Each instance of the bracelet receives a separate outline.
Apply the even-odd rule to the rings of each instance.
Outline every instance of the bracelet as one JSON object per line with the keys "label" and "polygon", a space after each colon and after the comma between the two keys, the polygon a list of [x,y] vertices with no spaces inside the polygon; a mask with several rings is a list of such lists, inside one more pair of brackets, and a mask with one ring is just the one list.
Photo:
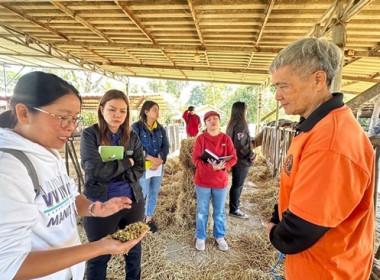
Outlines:
{"label": "bracelet", "polygon": [[97,216],[92,212],[92,209],[95,204],[93,201],[88,207],[88,214],[89,212],[90,216],[95,217]]}

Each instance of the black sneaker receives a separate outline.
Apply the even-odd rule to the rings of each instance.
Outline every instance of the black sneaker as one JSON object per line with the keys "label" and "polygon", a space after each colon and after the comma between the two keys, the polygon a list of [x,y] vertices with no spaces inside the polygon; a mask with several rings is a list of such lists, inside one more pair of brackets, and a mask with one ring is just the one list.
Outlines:
{"label": "black sneaker", "polygon": [[156,233],[157,232],[157,228],[152,221],[148,221],[150,222],[147,222],[148,227],[149,225],[150,230],[152,233]]}
{"label": "black sneaker", "polygon": [[238,210],[234,212],[230,212],[229,215],[235,217],[243,219],[248,219],[249,216],[243,212],[239,210]]}

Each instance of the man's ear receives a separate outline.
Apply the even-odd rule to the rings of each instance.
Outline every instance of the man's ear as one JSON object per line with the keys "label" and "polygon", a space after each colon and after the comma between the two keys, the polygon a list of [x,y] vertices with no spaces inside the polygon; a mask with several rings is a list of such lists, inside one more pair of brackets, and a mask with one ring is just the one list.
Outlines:
{"label": "man's ear", "polygon": [[327,76],[325,72],[321,70],[319,70],[314,73],[315,84],[319,90],[323,89],[326,85],[327,81]]}
{"label": "man's ear", "polygon": [[15,107],[15,112],[19,123],[24,125],[29,123],[29,121],[30,113],[28,109],[24,104],[21,103],[17,103]]}

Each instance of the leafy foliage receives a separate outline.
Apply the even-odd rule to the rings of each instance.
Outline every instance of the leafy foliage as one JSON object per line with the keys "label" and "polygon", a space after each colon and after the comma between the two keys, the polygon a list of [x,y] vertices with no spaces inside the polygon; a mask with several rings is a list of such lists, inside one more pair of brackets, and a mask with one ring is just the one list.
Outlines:
{"label": "leafy foliage", "polygon": [[257,95],[256,88],[253,86],[241,86],[228,98],[226,103],[222,106],[222,110],[225,112],[229,119],[231,112],[232,106],[235,102],[239,101],[244,102],[247,104],[247,122],[250,123],[255,123],[257,118]]}
{"label": "leafy foliage", "polygon": [[155,93],[164,92],[166,91],[166,85],[164,81],[162,80],[156,79],[152,79],[148,81],[148,86],[151,91]]}
{"label": "leafy foliage", "polygon": [[82,111],[81,114],[81,116],[83,119],[82,125],[85,127],[91,126],[92,125],[96,123],[97,123],[97,112],[89,111]]}
{"label": "leafy foliage", "polygon": [[188,82],[179,81],[167,80],[166,83],[166,91],[170,94],[177,98],[177,99],[181,96],[181,92],[187,87],[188,83]]}
{"label": "leafy foliage", "polygon": [[190,99],[189,97],[188,104],[191,105],[196,106],[200,105],[205,104],[206,96],[205,91],[204,93],[200,85],[198,85],[192,89],[191,92]]}

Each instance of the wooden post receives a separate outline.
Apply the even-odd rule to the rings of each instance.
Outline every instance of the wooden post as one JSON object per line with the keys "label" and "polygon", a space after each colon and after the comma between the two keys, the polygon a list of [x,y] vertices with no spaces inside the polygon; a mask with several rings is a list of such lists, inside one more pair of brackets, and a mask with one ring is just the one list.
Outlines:
{"label": "wooden post", "polygon": [[262,107],[262,87],[259,87],[259,91],[257,97],[257,121],[256,132],[256,136],[259,132],[260,126],[261,113]]}
{"label": "wooden post", "polygon": [[[333,28],[332,41],[335,44],[343,51],[346,42],[345,41],[345,26],[341,23],[343,22],[339,22],[335,24]],[[332,80],[331,91],[334,92],[340,92],[341,90],[342,75],[343,65],[343,56],[344,58],[343,54],[341,60],[339,69],[335,76],[333,82]],[[343,14],[343,1],[340,0],[337,5],[336,11],[338,19],[334,20],[338,21],[342,18]]]}
{"label": "wooden post", "polygon": [[273,177],[276,177],[278,172],[278,163],[279,153],[280,137],[279,129],[278,125],[279,109],[279,103],[277,100],[276,105],[276,117],[274,129],[275,141],[275,150],[273,162]]}

